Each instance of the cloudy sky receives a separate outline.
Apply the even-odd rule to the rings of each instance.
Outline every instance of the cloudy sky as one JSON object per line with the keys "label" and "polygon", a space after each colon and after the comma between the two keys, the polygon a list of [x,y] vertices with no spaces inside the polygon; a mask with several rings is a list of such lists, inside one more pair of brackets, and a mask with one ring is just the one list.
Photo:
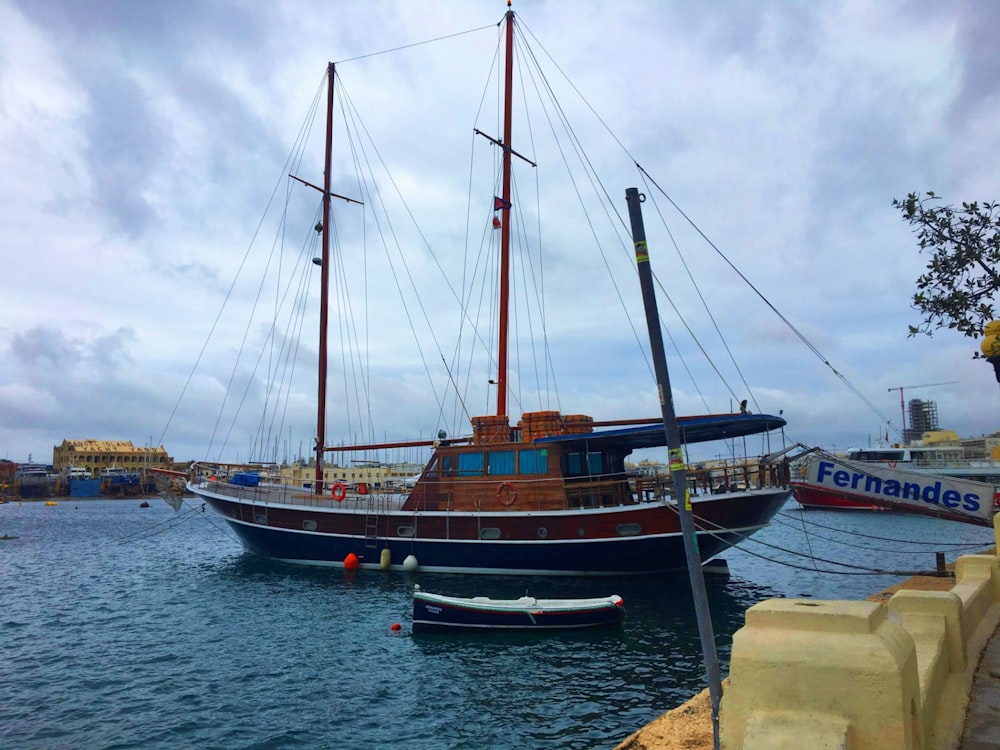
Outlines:
{"label": "cloudy sky", "polygon": [[[347,205],[338,232],[350,278],[367,280],[351,287],[355,322],[331,326],[362,327],[371,386],[346,385],[340,365],[331,364],[330,442],[362,436],[393,440],[459,431],[442,395],[455,380],[470,414],[488,414],[496,393],[460,350],[472,337],[457,322],[475,317],[434,276],[442,264],[452,286],[461,288],[467,246],[476,249],[491,212],[470,209],[471,162],[492,148],[472,127],[497,135],[496,120],[481,114],[497,95],[490,87],[502,2],[177,2],[0,0],[0,210],[3,232],[0,333],[0,458],[47,460],[63,438],[123,439],[164,445],[177,459],[204,458],[225,436],[226,458],[247,458],[253,431],[228,433],[219,410],[229,382],[266,380],[260,370],[233,370],[226,357],[266,336],[262,323],[231,325],[222,305],[247,311],[257,292],[232,283],[255,234],[274,244],[260,222],[330,61],[336,61],[346,97],[391,173],[378,179],[379,191],[404,193],[419,239],[406,246],[412,280],[427,296],[403,309],[387,300],[397,283],[373,258],[362,275]],[[899,393],[937,401],[941,425],[971,436],[1000,430],[1000,390],[988,365],[971,359],[978,343],[949,332],[908,339],[906,325],[920,322],[909,301],[926,260],[890,201],[931,189],[950,202],[1000,200],[1000,50],[995,42],[1000,6],[992,2],[588,2],[520,0],[513,5],[538,57],[565,75],[582,98],[565,111],[591,117],[576,133],[595,169],[610,168],[606,189],[625,216],[624,188],[642,187],[653,268],[686,324],[661,297],[678,412],[727,411],[736,398],[787,418],[789,439],[830,448],[864,444],[901,422]],[[518,370],[509,412],[549,407],[609,420],[658,414],[654,384],[633,332],[645,334],[638,288],[621,247],[594,254],[573,234],[590,221],[569,218],[570,187],[537,216],[548,252],[544,335],[551,349],[550,382]],[[276,428],[292,455],[313,435],[314,322],[309,321],[287,413]],[[521,129],[513,147],[539,163],[536,171],[521,165],[521,188],[544,191],[560,170]],[[613,171],[633,158],[760,293],[753,292],[636,171]],[[315,219],[312,208],[290,213],[288,265]],[[322,181],[314,134],[299,170],[305,180]],[[402,336],[435,323],[422,358],[407,349]],[[365,394],[365,406],[338,407],[343,391]],[[693,385],[720,370],[726,385]],[[539,318],[518,326],[542,338]],[[248,387],[244,416],[262,394]],[[605,276],[619,280],[616,291],[599,292]],[[698,347],[723,352],[707,366]],[[492,201],[488,184],[475,200]],[[305,284],[315,300],[316,274]]]}

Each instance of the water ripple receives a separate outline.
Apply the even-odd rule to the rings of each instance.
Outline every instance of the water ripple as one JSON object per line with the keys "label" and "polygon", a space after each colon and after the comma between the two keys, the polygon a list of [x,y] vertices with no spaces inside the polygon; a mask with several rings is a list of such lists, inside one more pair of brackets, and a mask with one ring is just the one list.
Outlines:
{"label": "water ripple", "polygon": [[[3,747],[153,750],[192,747],[222,750],[353,747],[463,748],[606,748],[700,689],[704,683],[700,646],[686,576],[615,580],[483,578],[424,574],[415,576],[364,571],[352,577],[331,569],[304,569],[250,558],[198,513],[180,525],[170,525],[174,513],[162,502],[142,511],[131,501],[83,501],[51,508],[35,503],[0,506],[4,532],[21,537],[0,546],[3,660],[0,675],[0,735]],[[428,590],[461,595],[519,596],[528,589],[537,596],[623,595],[629,613],[623,629],[600,633],[410,636],[411,588],[417,580]],[[723,666],[746,608],[764,598],[808,593],[827,598],[859,598],[894,581],[891,577],[846,580],[783,568],[736,551],[726,555],[735,576],[727,582],[710,582],[708,594]],[[964,535],[973,531],[897,517],[893,537],[914,533]],[[776,544],[808,546],[784,527],[773,530]],[[875,550],[851,551],[852,562],[883,560]],[[881,515],[864,519],[866,525],[889,522]],[[405,624],[402,632],[390,631],[393,622]]]}

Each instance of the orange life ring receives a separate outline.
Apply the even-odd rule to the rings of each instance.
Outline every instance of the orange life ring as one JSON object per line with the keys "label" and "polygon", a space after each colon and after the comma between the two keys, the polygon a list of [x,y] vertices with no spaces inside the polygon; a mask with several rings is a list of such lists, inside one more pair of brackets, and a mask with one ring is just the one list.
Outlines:
{"label": "orange life ring", "polygon": [[511,482],[504,482],[498,487],[497,494],[497,499],[500,504],[509,507],[517,500],[517,493]]}
{"label": "orange life ring", "polygon": [[340,502],[344,500],[347,494],[346,487],[342,482],[336,482],[331,489],[331,495],[334,501]]}

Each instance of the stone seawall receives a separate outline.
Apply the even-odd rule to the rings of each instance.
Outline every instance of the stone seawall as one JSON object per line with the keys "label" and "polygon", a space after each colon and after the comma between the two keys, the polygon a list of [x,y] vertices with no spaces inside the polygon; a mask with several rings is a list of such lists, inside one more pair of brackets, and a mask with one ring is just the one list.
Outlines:
{"label": "stone seawall", "polygon": [[[1000,562],[995,549],[988,554],[962,556],[954,563],[955,579],[915,578],[865,602],[777,599],[760,602],[747,610],[744,627],[734,634],[729,677],[724,685],[720,717],[721,743],[726,750],[771,750],[815,748],[946,750],[959,747],[978,659],[1000,623]],[[699,750],[712,748],[711,718],[707,690],[663,716],[624,740],[617,750]],[[1000,543],[1000,519],[994,519],[994,536]]]}

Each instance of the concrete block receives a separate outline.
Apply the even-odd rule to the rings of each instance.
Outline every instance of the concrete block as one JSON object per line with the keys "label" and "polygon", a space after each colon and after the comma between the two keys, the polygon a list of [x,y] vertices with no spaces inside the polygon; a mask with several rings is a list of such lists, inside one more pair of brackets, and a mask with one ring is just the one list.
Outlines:
{"label": "concrete block", "polygon": [[955,564],[955,572],[957,585],[970,582],[985,581],[989,583],[991,597],[993,601],[1000,601],[1000,557],[992,555],[966,555],[958,558]]}
{"label": "concrete block", "polygon": [[803,750],[803,739],[808,738],[808,750],[850,750],[849,739],[849,723],[844,717],[802,712],[798,713],[754,711],[749,717],[744,737],[743,750]]}
{"label": "concrete block", "polygon": [[[872,602],[775,599],[756,604],[746,612],[746,624],[734,635],[728,687],[723,696],[721,710],[721,737],[723,747],[732,750],[743,749],[746,742],[771,732],[785,736],[790,728],[800,727],[799,748],[816,747],[806,721],[792,721],[790,716],[828,716],[824,738],[839,736],[830,726],[847,725],[846,736],[851,748],[887,748],[916,750],[924,747],[919,680],[914,640],[900,625],[890,620],[886,608]],[[772,730],[764,726],[770,722],[779,722]]]}
{"label": "concrete block", "polygon": [[900,590],[891,597],[888,604],[890,618],[899,623],[906,629],[906,616],[938,617],[943,620],[949,673],[961,672],[967,667],[967,652],[963,632],[963,610],[961,598],[953,592],[906,590]]}

